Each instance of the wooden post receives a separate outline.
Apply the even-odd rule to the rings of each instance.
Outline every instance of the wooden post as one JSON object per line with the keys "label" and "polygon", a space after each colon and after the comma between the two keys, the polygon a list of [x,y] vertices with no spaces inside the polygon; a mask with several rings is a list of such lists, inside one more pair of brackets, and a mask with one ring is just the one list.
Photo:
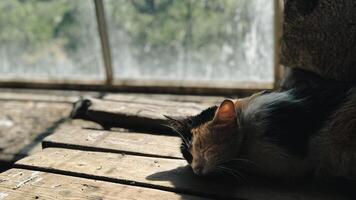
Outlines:
{"label": "wooden post", "polygon": [[99,34],[101,43],[103,60],[106,74],[106,84],[111,85],[113,81],[113,77],[112,60],[110,48],[109,39],[107,28],[107,25],[105,16],[105,12],[103,2],[102,0],[94,0],[96,15],[98,27]]}
{"label": "wooden post", "polygon": [[282,4],[281,0],[274,0],[274,88],[276,89],[279,87],[281,78],[282,78],[283,70],[280,61],[281,40],[282,34]]}

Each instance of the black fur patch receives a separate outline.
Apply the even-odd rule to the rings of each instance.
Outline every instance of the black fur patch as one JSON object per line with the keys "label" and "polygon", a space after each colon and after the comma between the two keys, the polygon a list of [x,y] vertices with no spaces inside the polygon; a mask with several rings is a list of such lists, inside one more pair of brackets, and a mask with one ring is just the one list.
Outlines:
{"label": "black fur patch", "polygon": [[188,118],[188,123],[190,124],[191,128],[195,128],[207,122],[212,120],[214,117],[216,111],[218,107],[216,106],[212,106],[214,107],[210,107],[204,110],[199,114],[195,116]]}
{"label": "black fur patch", "polygon": [[276,102],[270,105],[266,105],[270,111],[267,118],[269,125],[266,130],[265,135],[270,141],[278,144],[290,153],[294,155],[305,156],[309,152],[307,148],[310,136],[316,133],[321,128],[328,118],[341,102],[342,103],[347,96],[348,87],[312,87],[299,88],[292,91],[285,91],[291,93],[291,100],[282,101]]}
{"label": "black fur patch", "polygon": [[191,146],[192,136],[191,130],[207,122],[212,120],[214,116],[217,109],[217,106],[213,106],[204,110],[199,114],[195,116],[191,116],[181,119],[171,119],[170,122],[170,126],[178,132],[182,138],[182,143],[180,148],[183,156],[188,162],[190,164],[192,161],[192,155],[190,154],[190,150]]}

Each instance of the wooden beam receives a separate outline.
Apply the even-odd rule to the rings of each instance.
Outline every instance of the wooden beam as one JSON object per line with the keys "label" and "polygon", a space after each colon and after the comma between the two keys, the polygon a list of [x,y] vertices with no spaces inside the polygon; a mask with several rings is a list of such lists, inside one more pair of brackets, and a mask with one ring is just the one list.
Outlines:
{"label": "wooden beam", "polygon": [[274,0],[274,88],[277,89],[279,88],[281,79],[282,79],[283,69],[280,62],[281,47],[282,31],[282,14],[283,10],[282,5],[283,2],[280,0]]}
{"label": "wooden beam", "polygon": [[208,81],[199,81],[195,82],[191,81],[171,81],[149,80],[144,81],[140,80],[126,80],[114,81],[111,86],[104,83],[106,82],[99,80],[80,80],[82,81],[72,80],[26,79],[6,79],[2,78],[0,81],[0,88],[20,88],[43,89],[79,90],[86,91],[97,91],[120,92],[152,93],[184,94],[205,95],[224,95],[243,96],[247,96],[260,91],[265,90],[273,89],[273,83],[269,82],[262,82],[258,83],[254,82],[230,82]]}
{"label": "wooden beam", "polygon": [[102,0],[94,0],[98,30],[99,34],[101,43],[102,53],[104,64],[106,75],[106,84],[110,85],[111,83],[112,85],[113,77],[112,58],[111,53],[109,39],[109,37],[107,29],[107,25],[105,16],[105,12],[103,2]]}

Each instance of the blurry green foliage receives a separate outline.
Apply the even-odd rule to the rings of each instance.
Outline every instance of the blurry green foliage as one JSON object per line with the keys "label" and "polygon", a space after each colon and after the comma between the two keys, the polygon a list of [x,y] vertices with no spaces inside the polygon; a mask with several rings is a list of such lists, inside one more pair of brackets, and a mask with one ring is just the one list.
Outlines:
{"label": "blurry green foliage", "polygon": [[[220,61],[220,53],[224,45],[231,47],[232,51],[225,62],[233,61],[232,63],[236,64],[236,60],[240,59],[239,56],[243,56],[238,43],[243,41],[249,29],[254,13],[249,12],[251,5],[251,0],[106,0],[106,7],[108,11],[109,28],[115,31],[111,31],[111,39],[115,38],[118,31],[123,31],[130,39],[131,52],[142,67],[142,70],[150,71],[149,66],[157,66],[157,65],[174,68],[179,56],[183,57],[183,66],[187,66],[190,63],[195,63],[194,67],[197,71],[204,72],[205,65],[206,61],[213,65],[217,65]],[[178,53],[183,52],[183,55]]]}
{"label": "blurry green foliage", "polygon": [[78,24],[79,24],[76,10],[80,5],[80,1],[60,0],[7,0],[5,1],[0,1],[0,43],[6,45],[19,45],[27,50],[36,51],[36,49],[53,42],[53,39],[61,38],[64,44],[68,50],[75,50],[81,41],[79,35],[80,33]]}
{"label": "blurry green foliage", "polygon": [[[224,43],[234,42],[236,35],[233,30],[237,7],[245,7],[249,5],[247,0],[171,0],[117,0],[109,2],[113,11],[110,17],[112,24],[120,27],[132,37],[132,44],[139,48],[137,53],[141,55],[145,53],[144,49],[167,51],[175,54],[177,50],[182,44],[185,48],[194,49],[203,49],[206,51],[212,51],[220,49],[213,46],[219,47]],[[3,44],[21,44],[21,46],[32,49],[50,42],[56,38],[61,38],[65,40],[65,47],[69,50],[76,50],[80,42],[80,29],[77,15],[76,14],[81,1],[61,0],[8,0],[4,1],[0,1],[0,42]],[[240,25],[245,22],[240,20]]]}
{"label": "blurry green foliage", "polygon": [[[178,76],[183,77],[187,74],[199,74],[206,79],[215,76],[224,77],[216,73],[212,69],[232,78],[232,73],[236,74],[236,68],[246,68],[246,43],[247,34],[251,34],[251,24],[256,22],[253,3],[257,0],[104,0],[111,44],[115,66],[136,68],[139,74],[174,74],[178,70]],[[54,63],[58,66],[67,65],[74,69],[80,65],[83,71],[96,60],[98,66],[101,65],[96,56],[101,47],[93,43],[98,36],[96,30],[95,11],[92,0],[1,0],[0,5],[0,53],[4,61],[0,66],[7,66],[9,72],[16,66],[22,71],[24,65],[33,67],[40,66],[39,71],[46,67],[50,63]],[[260,58],[264,51],[254,47],[256,58]],[[264,34],[260,34],[256,40],[263,41]],[[17,53],[21,58],[11,56]],[[124,72],[118,68],[117,73]],[[188,67],[193,71],[187,72]],[[254,63],[250,66],[258,65]]]}
{"label": "blurry green foliage", "polygon": [[80,76],[80,74],[97,75],[101,59],[98,46],[98,42],[94,8],[91,0],[80,1],[70,0],[5,0],[0,2],[0,73],[6,73],[11,75],[24,74],[40,74],[45,77],[49,75],[54,76]]}

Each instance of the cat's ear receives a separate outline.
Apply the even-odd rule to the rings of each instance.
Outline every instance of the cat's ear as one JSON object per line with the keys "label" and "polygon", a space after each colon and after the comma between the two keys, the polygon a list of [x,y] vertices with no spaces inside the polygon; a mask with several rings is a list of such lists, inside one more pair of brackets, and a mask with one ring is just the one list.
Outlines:
{"label": "cat's ear", "polygon": [[237,114],[234,103],[233,101],[227,99],[225,100],[224,100],[218,108],[215,114],[213,121],[217,123],[235,123],[237,119]]}

